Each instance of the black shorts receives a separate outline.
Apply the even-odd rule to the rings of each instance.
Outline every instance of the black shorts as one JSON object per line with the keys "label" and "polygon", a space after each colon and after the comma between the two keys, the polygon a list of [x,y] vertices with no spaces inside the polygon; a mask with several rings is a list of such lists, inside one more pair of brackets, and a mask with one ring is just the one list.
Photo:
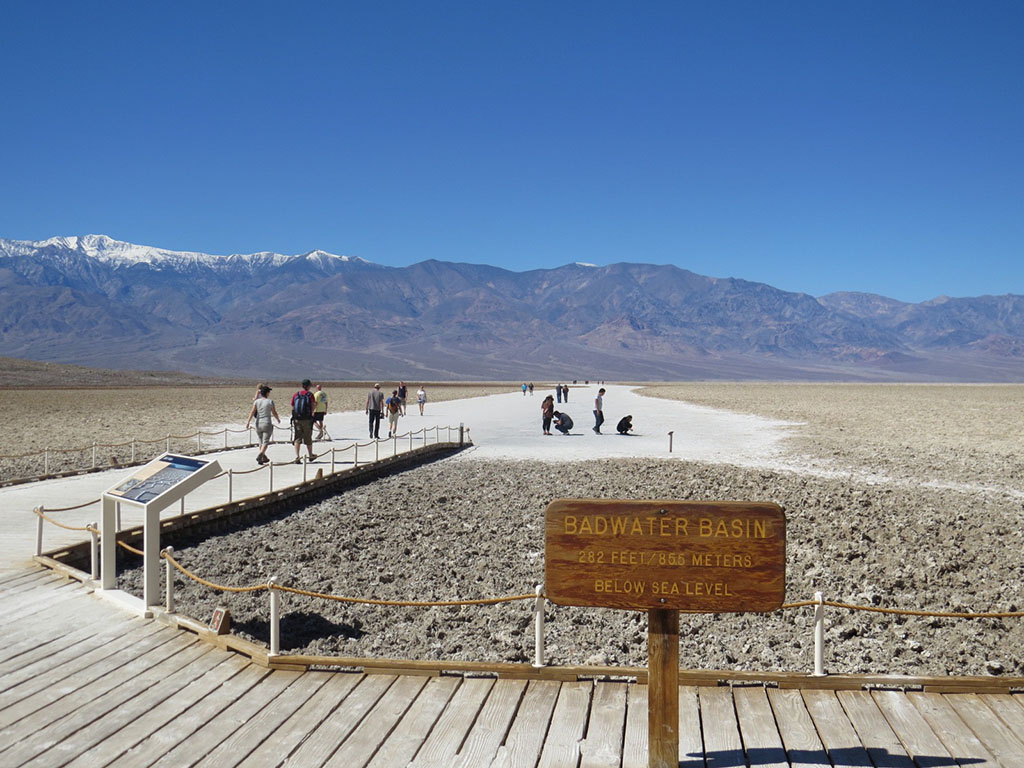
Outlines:
{"label": "black shorts", "polygon": [[314,412],[313,417],[313,422],[318,423],[322,423],[325,416],[325,412]]}

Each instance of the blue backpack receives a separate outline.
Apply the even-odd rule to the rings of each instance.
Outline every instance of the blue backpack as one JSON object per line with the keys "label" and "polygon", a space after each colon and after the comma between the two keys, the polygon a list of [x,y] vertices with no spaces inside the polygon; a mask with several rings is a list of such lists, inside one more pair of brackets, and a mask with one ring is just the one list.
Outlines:
{"label": "blue backpack", "polygon": [[312,420],[313,416],[313,394],[307,390],[298,391],[293,399],[293,405],[292,418],[296,420]]}

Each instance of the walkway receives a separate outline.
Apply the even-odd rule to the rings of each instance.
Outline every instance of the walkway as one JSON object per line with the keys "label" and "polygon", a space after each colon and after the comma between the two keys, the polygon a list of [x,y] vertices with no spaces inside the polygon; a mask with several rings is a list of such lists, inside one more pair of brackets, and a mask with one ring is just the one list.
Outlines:
{"label": "walkway", "polygon": [[[47,571],[36,569],[0,578],[0,612],[8,622],[0,652],[0,765],[96,768],[103,766],[321,766],[546,767],[646,766],[647,711],[646,686],[619,682],[570,682],[335,672],[273,671],[155,622],[136,618]],[[1024,706],[1020,696],[883,691],[787,690],[755,686],[680,688],[680,765],[689,768],[736,766],[967,766],[1013,768],[1024,766]]]}

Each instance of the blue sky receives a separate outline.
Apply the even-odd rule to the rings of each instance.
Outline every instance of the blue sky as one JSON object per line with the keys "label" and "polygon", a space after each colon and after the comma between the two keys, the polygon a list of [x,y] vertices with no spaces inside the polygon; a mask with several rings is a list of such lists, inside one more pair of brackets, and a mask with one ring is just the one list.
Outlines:
{"label": "blue sky", "polygon": [[581,261],[670,263],[707,275],[749,279],[815,295],[857,289],[910,301],[1024,290],[1024,2],[824,2],[391,2],[385,3],[57,2],[7,3],[0,12],[0,237],[27,239],[98,233],[137,243],[213,253],[302,252],[317,248],[399,267],[429,258],[491,264],[519,271]]}

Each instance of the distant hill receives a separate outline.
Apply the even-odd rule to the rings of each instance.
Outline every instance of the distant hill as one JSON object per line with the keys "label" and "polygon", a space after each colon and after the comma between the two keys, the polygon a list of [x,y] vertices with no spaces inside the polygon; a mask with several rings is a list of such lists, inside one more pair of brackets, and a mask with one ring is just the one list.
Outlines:
{"label": "distant hill", "polygon": [[111,368],[177,370],[220,377],[294,377],[296,370],[331,379],[580,379],[659,380],[703,378],[1024,381],[1024,297],[1016,295],[937,299],[915,305],[869,294],[837,293],[818,298],[739,279],[706,277],[672,266],[622,263],[601,267],[579,264],[519,273],[488,266],[433,261],[398,269],[318,251],[292,256],[268,253],[222,256],[172,251],[120,242],[100,235],[31,242],[0,239],[0,355]]}

